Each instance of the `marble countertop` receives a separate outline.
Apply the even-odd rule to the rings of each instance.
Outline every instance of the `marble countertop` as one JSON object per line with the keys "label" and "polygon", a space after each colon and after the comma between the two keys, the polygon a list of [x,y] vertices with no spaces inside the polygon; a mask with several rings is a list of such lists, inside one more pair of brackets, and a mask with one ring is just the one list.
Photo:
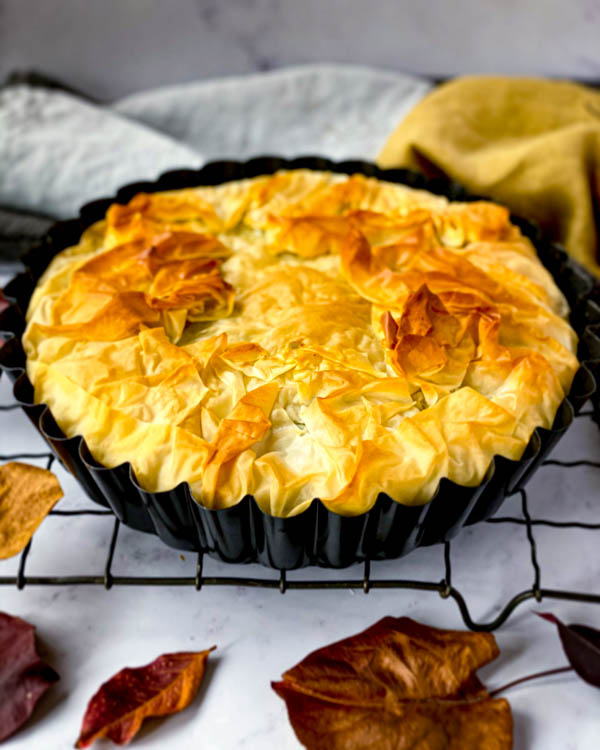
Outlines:
{"label": "marble countertop", "polygon": [[[3,745],[11,750],[60,750],[73,746],[87,702],[99,685],[122,667],[144,665],[165,651],[202,650],[216,644],[199,696],[186,711],[167,719],[148,721],[134,742],[138,748],[293,749],[300,747],[288,722],[284,704],[270,688],[270,682],[314,649],[363,629],[385,615],[406,615],[438,627],[461,628],[463,624],[455,603],[434,593],[413,591],[291,590],[282,596],[279,591],[236,587],[206,587],[198,592],[191,587],[116,587],[108,591],[99,586],[29,587],[0,587],[0,609],[34,622],[44,655],[62,677],[47,693],[24,728]],[[600,734],[599,692],[570,673],[519,686],[508,693],[515,718],[515,750],[590,750],[597,747]],[[533,575],[524,526],[482,524],[467,530],[452,544],[453,583],[465,596],[475,620],[492,620],[510,597],[531,586]],[[495,633],[502,653],[498,660],[480,671],[490,689],[529,673],[563,665],[565,661],[555,629],[531,614],[536,610],[551,610],[567,622],[580,621],[600,628],[600,606],[559,601],[527,602]],[[25,572],[30,575],[102,574],[114,521],[109,517],[53,517],[47,518],[35,535]],[[599,531],[536,527],[535,532],[544,587],[600,592]],[[549,466],[540,470],[529,486],[530,510],[534,517],[599,522],[597,470],[589,467],[567,469]],[[113,568],[113,575],[194,576],[196,557],[167,548],[156,538],[121,527]],[[442,546],[420,549],[402,560],[373,564],[373,578],[401,577],[437,581],[443,577]],[[22,412],[2,413],[0,454],[42,451],[46,448]],[[555,458],[598,458],[599,435],[597,426],[585,417],[577,420],[555,452]],[[61,467],[55,468],[66,494],[58,508],[75,509],[91,505],[75,482]],[[229,566],[207,559],[204,575],[274,576],[260,566]],[[310,569],[287,574],[290,580],[318,577],[362,577],[361,566],[338,572]],[[15,575],[19,558],[0,562],[0,576]],[[501,515],[519,515],[519,498],[508,499]],[[10,383],[0,379],[0,404],[11,401]],[[113,746],[99,741],[98,748]]]}
{"label": "marble countertop", "polygon": [[287,65],[325,61],[369,65],[436,76],[473,72],[545,74],[594,78],[600,77],[600,51],[598,43],[600,20],[600,0],[529,0],[525,2],[499,2],[495,0],[461,0],[460,4],[445,2],[416,3],[412,0],[327,0],[226,0],[104,0],[95,4],[78,0],[0,0],[0,78],[12,71],[33,68],[50,73],[102,99],[111,99],[145,88],[202,78],[268,70]]}

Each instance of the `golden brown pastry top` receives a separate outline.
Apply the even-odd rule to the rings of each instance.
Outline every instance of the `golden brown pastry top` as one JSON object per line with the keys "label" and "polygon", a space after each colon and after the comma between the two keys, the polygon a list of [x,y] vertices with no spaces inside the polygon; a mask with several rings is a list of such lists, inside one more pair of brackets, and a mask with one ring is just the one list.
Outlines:
{"label": "golden brown pastry top", "polygon": [[46,402],[66,435],[83,435],[95,459],[110,467],[130,460],[142,488],[161,492],[187,480],[197,500],[208,507],[228,507],[252,493],[264,511],[281,517],[299,513],[316,497],[337,513],[352,514],[368,511],[381,491],[405,505],[428,502],[443,476],[463,485],[480,484],[495,454],[518,460],[536,426],[549,427],[577,369],[577,337],[566,321],[566,301],[504,208],[488,202],[454,203],[428,193],[364,177],[298,170],[216,186],[135,196],[127,206],[112,204],[104,220],[87,229],[78,244],[58,254],[38,283],[30,304],[24,343],[37,402]]}

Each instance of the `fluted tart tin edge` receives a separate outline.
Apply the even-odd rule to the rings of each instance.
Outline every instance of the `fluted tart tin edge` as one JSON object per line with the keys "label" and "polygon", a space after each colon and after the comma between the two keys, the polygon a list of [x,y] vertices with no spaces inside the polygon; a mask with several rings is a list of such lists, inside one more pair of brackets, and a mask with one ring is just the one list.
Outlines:
{"label": "fluted tart tin edge", "polygon": [[73,473],[92,500],[111,509],[120,521],[134,529],[157,534],[164,543],[177,549],[201,551],[230,563],[255,562],[284,571],[311,565],[340,568],[365,560],[398,558],[418,547],[442,542],[455,536],[463,527],[487,519],[497,511],[508,494],[522,488],[564,433],[585,402],[592,399],[596,419],[600,414],[600,400],[596,385],[600,359],[600,284],[589,272],[570,259],[562,248],[544,238],[535,225],[517,217],[510,217],[532,241],[543,264],[548,268],[571,306],[571,323],[581,338],[578,355],[581,364],[567,398],[560,404],[552,429],[535,429],[520,461],[495,456],[481,485],[466,488],[443,478],[433,499],[423,506],[406,506],[381,493],[372,509],[358,516],[342,516],[331,512],[316,498],[303,513],[282,519],[263,513],[252,496],[243,497],[234,507],[215,511],[203,507],[194,500],[186,482],[166,492],[152,493],[140,488],[129,462],[109,469],[94,460],[82,436],[65,437],[45,404],[34,404],[33,387],[25,372],[25,356],[19,340],[25,328],[25,313],[37,282],[54,255],[78,241],[83,230],[103,217],[112,202],[126,203],[138,192],[153,192],[222,183],[288,169],[303,168],[349,174],[359,173],[439,194],[454,200],[477,200],[456,183],[430,179],[404,169],[384,170],[364,161],[332,162],[322,157],[304,157],[290,160],[269,156],[243,161],[212,161],[199,170],[176,170],[165,173],[156,181],[134,183],[121,188],[115,196],[83,205],[78,218],[56,223],[23,260],[27,269],[8,284],[3,292],[11,304],[0,315],[0,331],[10,338],[0,351],[0,368],[13,380],[15,398],[62,463]]}

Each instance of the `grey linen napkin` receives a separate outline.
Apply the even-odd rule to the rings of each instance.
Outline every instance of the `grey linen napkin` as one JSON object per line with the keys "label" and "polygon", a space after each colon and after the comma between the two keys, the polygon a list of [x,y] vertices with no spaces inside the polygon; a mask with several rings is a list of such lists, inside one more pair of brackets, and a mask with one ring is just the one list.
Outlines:
{"label": "grey linen napkin", "polygon": [[89,102],[72,93],[53,88],[16,83],[0,89],[0,208],[0,223],[4,228],[18,224],[22,245],[37,229],[27,218],[15,219],[15,211],[59,218],[75,215],[82,204],[99,197],[109,196],[125,183],[154,178],[168,169],[198,166],[214,158],[244,158],[267,153],[289,156],[320,154],[334,159],[357,158],[374,159],[387,136],[409,110],[427,93],[432,84],[419,78],[362,67],[331,65],[311,65],[259,74],[171,86],[133,95],[105,105]]}

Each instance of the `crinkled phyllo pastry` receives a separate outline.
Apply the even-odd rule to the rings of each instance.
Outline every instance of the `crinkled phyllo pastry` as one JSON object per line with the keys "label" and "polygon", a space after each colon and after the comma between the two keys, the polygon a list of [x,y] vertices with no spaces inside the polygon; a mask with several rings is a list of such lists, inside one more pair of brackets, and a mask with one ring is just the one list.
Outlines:
{"label": "crinkled phyllo pastry", "polygon": [[576,335],[567,323],[568,306],[530,244],[502,207],[487,202],[453,203],[428,193],[364,177],[299,170],[209,187],[136,196],[127,206],[112,205],[105,218],[85,231],[79,243],[58,254],[42,277],[31,300],[24,342],[36,402],[45,402],[67,436],[83,435],[95,459],[110,468],[129,460],[142,488],[163,492],[186,480],[198,502],[209,508],[229,507],[251,493],[264,512],[283,517],[301,512],[317,497],[338,514],[365,513],[382,491],[403,505],[430,501],[442,477],[470,487],[481,482],[494,455],[519,459],[535,427],[550,427],[578,367]]}

